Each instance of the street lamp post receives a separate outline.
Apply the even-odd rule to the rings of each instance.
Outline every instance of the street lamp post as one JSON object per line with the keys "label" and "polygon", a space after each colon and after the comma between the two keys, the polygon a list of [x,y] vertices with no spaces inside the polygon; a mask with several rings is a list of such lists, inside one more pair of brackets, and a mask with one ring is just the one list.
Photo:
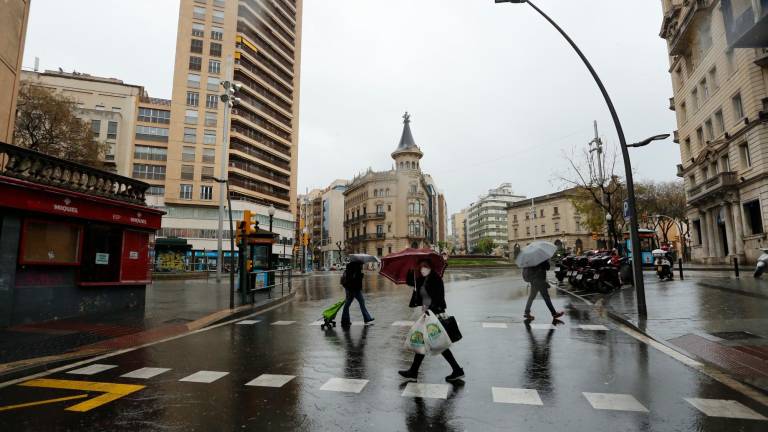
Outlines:
{"label": "street lamp post", "polygon": [[633,279],[636,291],[638,312],[639,316],[644,319],[647,315],[647,311],[642,270],[642,261],[640,252],[640,241],[638,233],[638,219],[634,191],[634,184],[626,139],[617,113],[610,97],[601,80],[591,64],[579,48],[566,32],[545,13],[529,0],[495,0],[495,3],[527,3],[553,26],[568,42],[586,66],[598,87],[605,101],[610,113],[618,136],[622,154],[627,188],[627,201],[630,215],[630,239],[632,251]]}
{"label": "street lamp post", "polygon": [[268,208],[269,222],[269,229],[270,233],[272,232],[273,228],[273,221],[276,210],[273,204]]}
{"label": "street lamp post", "polygon": [[225,91],[218,97],[224,105],[223,127],[222,142],[222,149],[220,159],[220,175],[219,177],[221,181],[219,190],[218,223],[217,250],[218,252],[218,262],[216,272],[216,283],[220,282],[221,278],[221,271],[223,260],[223,249],[222,251],[223,237],[224,203],[225,183],[228,190],[228,169],[227,171],[229,144],[229,117],[232,107],[240,101],[235,95],[240,90],[240,85],[230,81],[232,78],[232,59],[230,55],[227,60],[227,69],[226,74],[227,80],[220,82]]}
{"label": "street lamp post", "polygon": [[[229,191],[229,185],[228,180],[221,179],[214,177],[212,178],[216,183],[225,184],[228,206],[230,233],[230,268],[229,272],[230,286],[230,309],[234,309],[234,291],[235,293],[234,280],[235,273],[234,258],[235,248],[233,220],[232,213],[231,199]],[[223,264],[223,253],[220,249],[219,253],[221,260],[217,266],[220,269]]]}

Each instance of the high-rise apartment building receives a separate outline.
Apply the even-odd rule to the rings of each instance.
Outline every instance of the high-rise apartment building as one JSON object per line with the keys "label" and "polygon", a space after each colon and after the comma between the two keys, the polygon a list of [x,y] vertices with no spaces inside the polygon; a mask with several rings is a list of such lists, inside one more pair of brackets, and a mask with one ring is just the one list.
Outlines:
{"label": "high-rise apartment building", "polygon": [[509,204],[525,199],[525,196],[515,195],[509,183],[503,183],[499,187],[490,190],[476,202],[471,204],[467,209],[466,224],[468,247],[469,252],[474,250],[481,239],[488,238],[492,239],[497,247],[508,247],[507,208]]}
{"label": "high-rise apartment building", "polygon": [[768,2],[764,0],[661,0],[664,14],[660,36],[667,41],[673,92],[669,107],[676,112],[678,129],[675,133],[675,141],[680,144],[681,162],[677,174],[685,180],[687,204],[687,218],[690,222],[692,258],[697,261],[724,262],[735,256],[752,261],[760,254],[758,247],[763,246],[767,223],[765,207],[768,202],[768,75]]}
{"label": "high-rise apartment building", "polygon": [[[172,97],[169,109],[170,117],[163,190],[157,185],[154,192],[163,194],[166,214],[160,236],[191,238],[194,249],[212,250],[216,247],[218,207],[221,186],[212,180],[220,177],[222,164],[226,166],[235,218],[245,210],[256,212],[261,228],[267,229],[269,206],[277,209],[272,228],[283,240],[294,236],[297,208],[296,197],[301,20],[302,0],[181,0],[179,16]],[[241,85],[230,117],[225,121],[225,103],[221,101],[224,80]],[[224,143],[224,130],[229,132],[228,152]],[[278,243],[272,251],[282,254],[283,246]],[[225,223],[225,239],[230,234]],[[229,250],[228,241],[222,247]]]}
{"label": "high-rise apartment building", "polygon": [[0,12],[0,140],[9,143],[13,143],[13,133],[16,116],[16,101],[19,90],[21,69],[29,10],[31,0],[7,0],[2,2],[2,12]]}
{"label": "high-rise apartment building", "polygon": [[[167,183],[165,194],[166,205],[188,205],[214,206],[219,200],[219,188],[215,186],[209,194],[206,178],[211,169],[218,178],[222,159],[226,162],[233,199],[257,204],[257,212],[271,205],[280,210],[294,211],[296,202],[296,179],[301,21],[301,0],[182,0],[180,9],[172,96],[170,138],[168,148]],[[224,90],[220,83],[230,79],[242,85],[228,125],[224,123],[225,104],[218,99]],[[223,131],[228,128],[230,133],[229,153],[224,155]]]}

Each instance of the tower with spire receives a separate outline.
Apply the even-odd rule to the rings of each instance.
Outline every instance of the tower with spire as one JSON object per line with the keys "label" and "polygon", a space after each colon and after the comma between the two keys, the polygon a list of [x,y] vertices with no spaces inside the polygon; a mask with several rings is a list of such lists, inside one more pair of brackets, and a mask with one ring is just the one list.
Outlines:
{"label": "tower with spire", "polygon": [[397,171],[408,170],[420,170],[420,160],[423,156],[423,153],[415,143],[410,127],[410,114],[406,111],[403,116],[403,129],[399,143],[396,149],[391,155],[395,162],[395,166]]}

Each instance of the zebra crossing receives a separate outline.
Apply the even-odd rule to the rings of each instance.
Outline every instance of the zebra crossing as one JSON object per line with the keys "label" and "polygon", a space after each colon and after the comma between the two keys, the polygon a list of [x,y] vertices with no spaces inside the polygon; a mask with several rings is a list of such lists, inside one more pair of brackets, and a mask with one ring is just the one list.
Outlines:
{"label": "zebra crossing", "polygon": [[[683,398],[685,402],[706,416],[711,417],[764,421],[768,421],[766,417],[735,400],[696,398]],[[594,410],[645,413],[650,413],[649,409],[633,395],[617,393],[598,393],[585,392],[580,393]],[[545,405],[536,389],[499,387],[494,386],[489,389],[492,402],[501,405],[540,406]],[[449,384],[409,382],[401,392],[401,398],[448,399],[452,388]],[[368,380],[337,377],[330,377],[319,387],[319,391],[357,394],[363,392],[372,383]],[[300,377],[294,375],[272,374],[264,373],[243,384],[247,387],[281,388]],[[177,381],[198,384],[212,384],[226,378],[230,373],[226,371],[200,370],[182,377]],[[128,379],[148,380],[170,372],[172,368],[154,367],[143,367],[118,376]],[[93,376],[118,368],[119,365],[98,363],[65,372],[66,374]]]}

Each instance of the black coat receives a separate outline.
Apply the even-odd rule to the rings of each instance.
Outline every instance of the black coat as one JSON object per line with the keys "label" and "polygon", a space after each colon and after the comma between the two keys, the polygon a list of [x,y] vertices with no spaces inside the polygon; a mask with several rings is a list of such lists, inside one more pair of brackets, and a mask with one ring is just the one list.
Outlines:
{"label": "black coat", "polygon": [[[433,272],[426,278],[426,283],[425,288],[431,299],[431,303],[429,310],[437,314],[445,312],[447,306],[445,299],[444,284],[441,278]],[[423,306],[420,289],[425,283],[425,278],[419,274],[416,278],[414,284],[414,274],[412,271],[408,273],[407,280],[408,285],[415,287],[409,303],[409,307],[418,307]]]}
{"label": "black coat", "polygon": [[347,290],[355,292],[356,291],[362,291],[363,286],[363,282],[364,276],[362,272],[362,265],[357,266],[357,263],[350,263],[347,267],[342,278],[343,281],[342,286]]}

